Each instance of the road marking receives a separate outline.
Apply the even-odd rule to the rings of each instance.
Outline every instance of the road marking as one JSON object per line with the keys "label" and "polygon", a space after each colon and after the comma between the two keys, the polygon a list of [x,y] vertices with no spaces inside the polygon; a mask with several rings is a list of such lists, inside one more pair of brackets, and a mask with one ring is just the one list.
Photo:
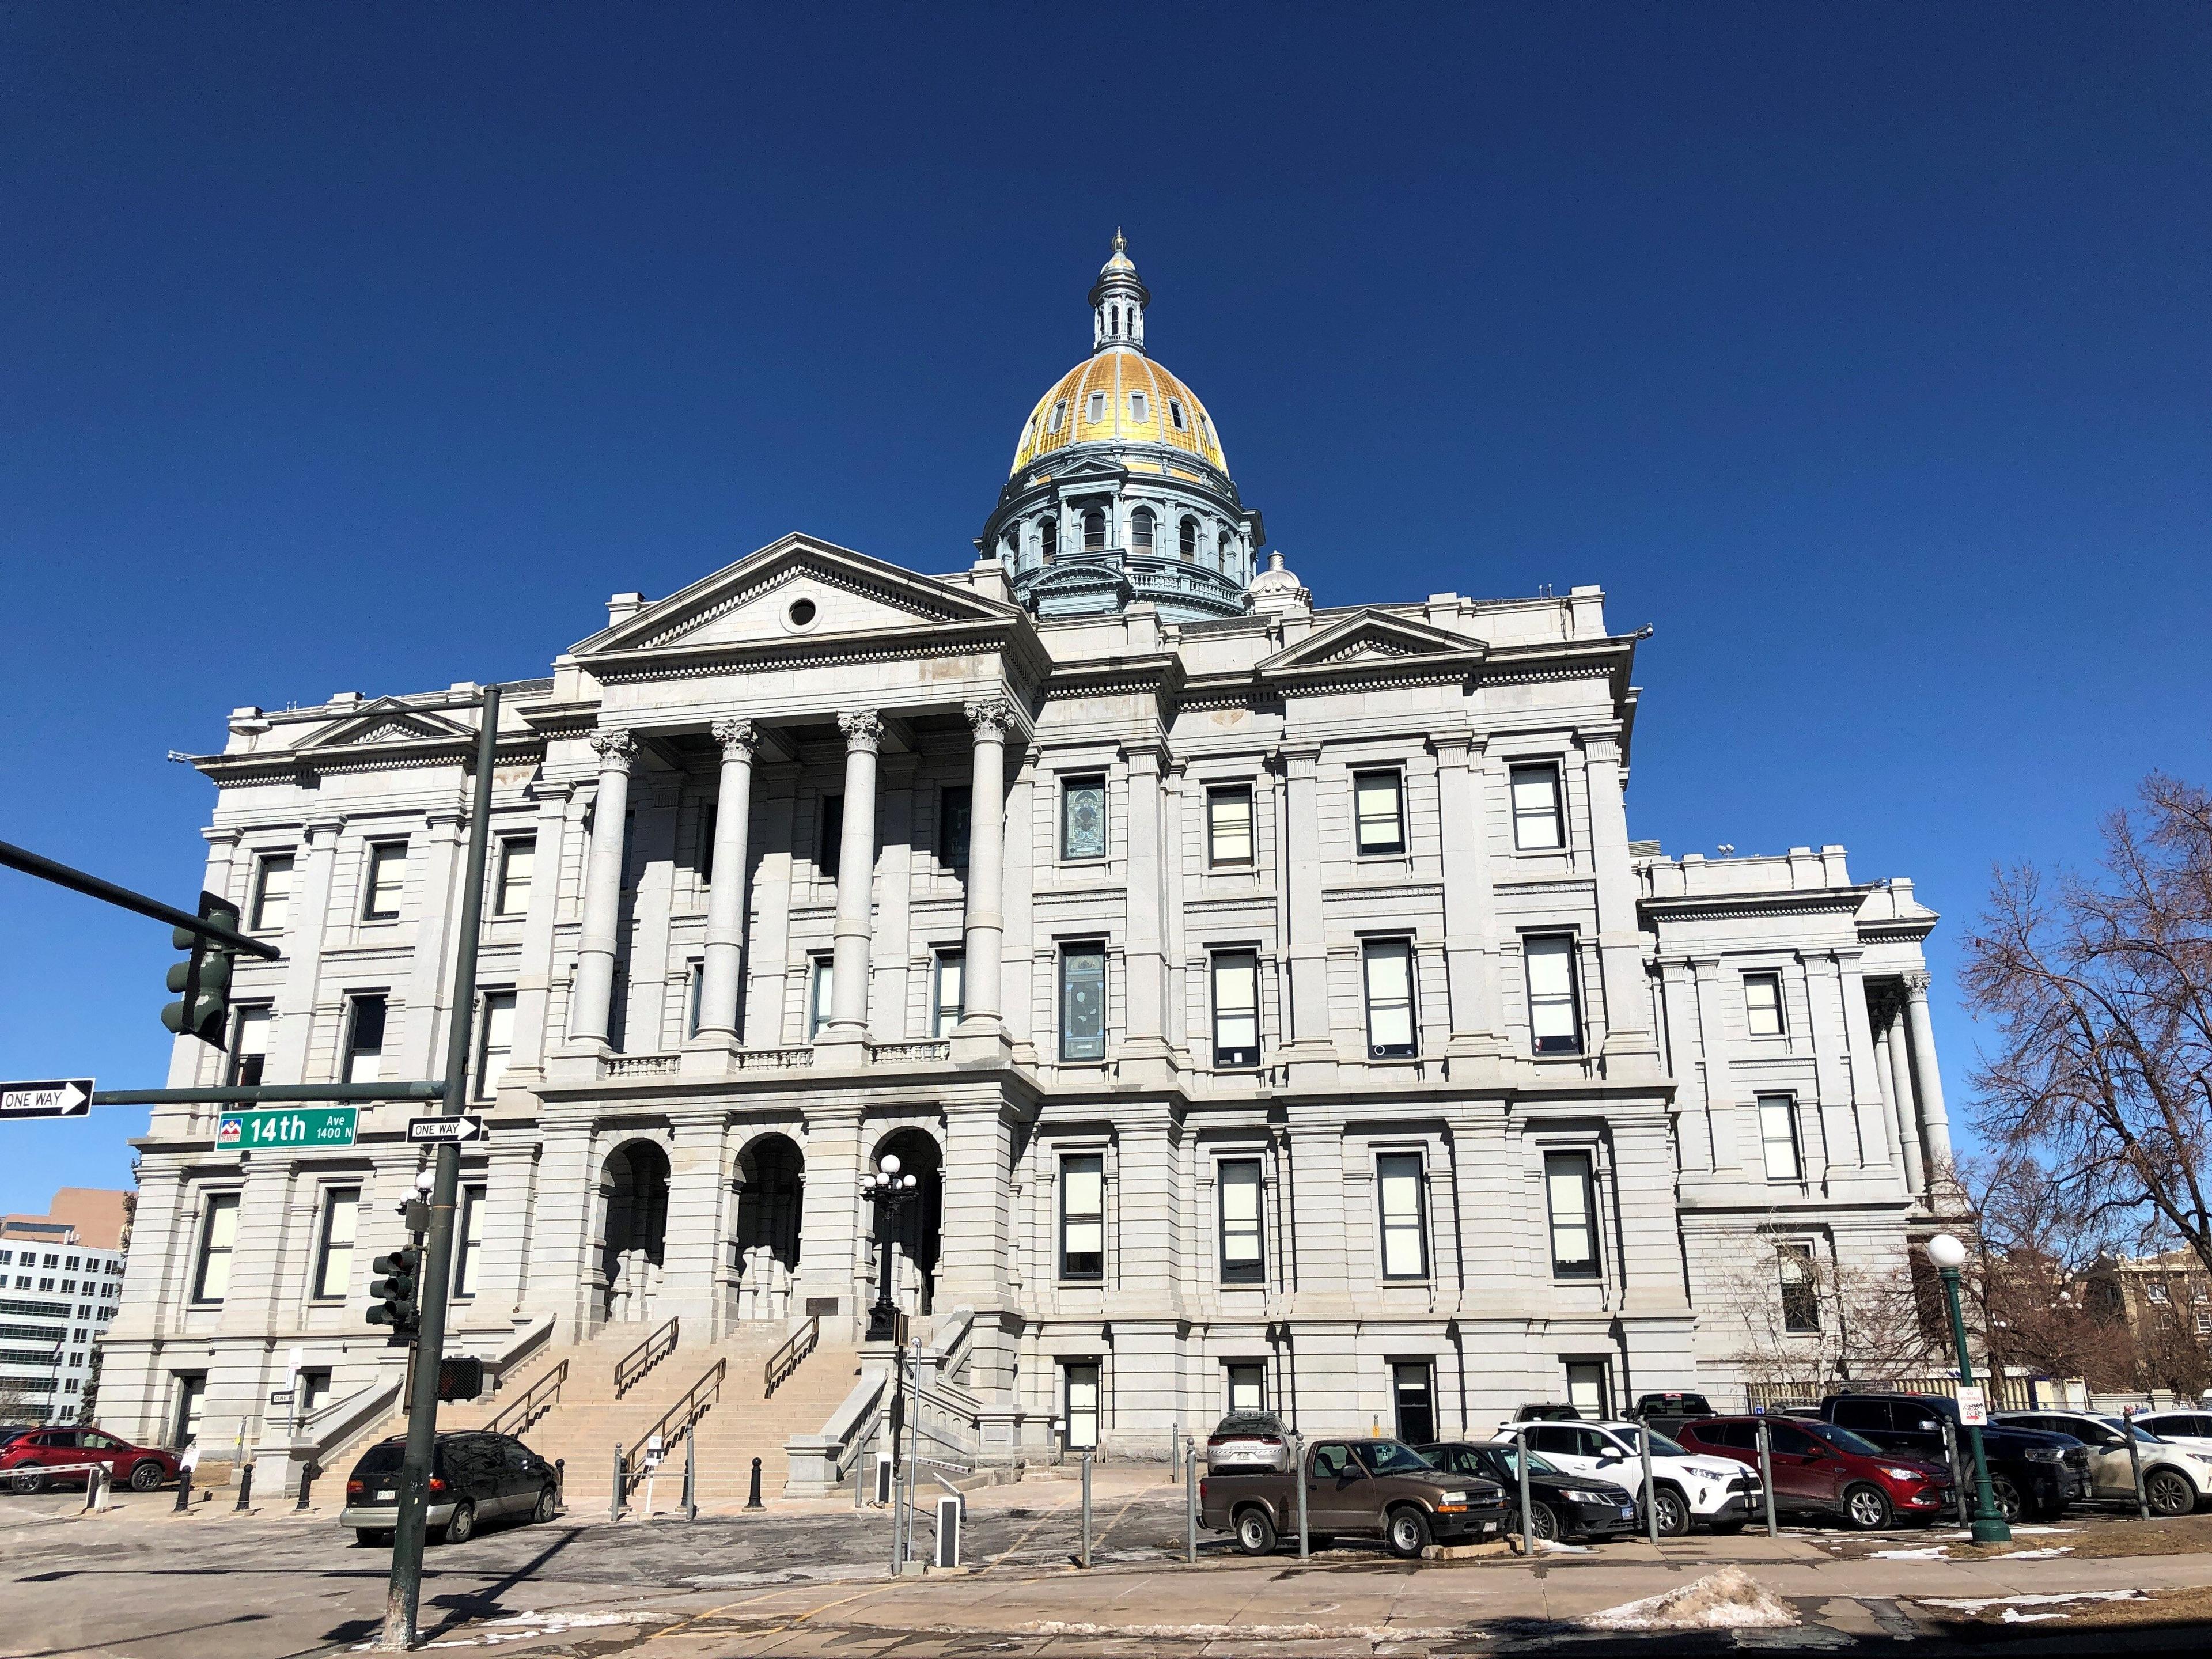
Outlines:
{"label": "road marking", "polygon": [[986,1570],[997,1567],[1020,1548],[1036,1530],[1074,1500],[1078,1494],[1072,1492],[1050,1510],[1037,1517],[1027,1529],[1006,1549],[986,1564]]}
{"label": "road marking", "polygon": [[1106,1538],[1139,1501],[1149,1494],[1140,1488],[1121,1508],[1102,1532],[1097,1534],[1092,1540],[1091,1548],[1095,1556]]}

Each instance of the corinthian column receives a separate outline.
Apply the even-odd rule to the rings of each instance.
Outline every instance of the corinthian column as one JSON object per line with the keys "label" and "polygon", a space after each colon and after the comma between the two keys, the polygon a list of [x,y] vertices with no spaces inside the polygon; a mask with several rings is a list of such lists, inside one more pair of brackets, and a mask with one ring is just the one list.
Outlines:
{"label": "corinthian column", "polygon": [[1954,1157],[1927,995],[1931,978],[1925,971],[1912,971],[1902,976],[1907,997],[1906,1016],[1919,1091],[1921,1115],[1926,1142],[1931,1188],[1939,1178],[1948,1177]]}
{"label": "corinthian column", "polygon": [[630,767],[636,753],[636,741],[628,731],[615,729],[596,732],[590,740],[600,760],[582,908],[580,950],[569,1024],[571,1040],[579,1044],[604,1044],[608,1041],[611,994],[614,981]]}
{"label": "corinthian column", "polygon": [[741,962],[746,914],[745,884],[751,771],[759,741],[757,730],[750,720],[732,719],[716,722],[711,730],[722,751],[712,860],[697,1036],[702,1042],[727,1043],[736,1039]]}
{"label": "corinthian column", "polygon": [[1003,931],[1004,804],[1004,754],[1006,732],[1014,721],[1012,707],[1006,699],[995,697],[969,702],[964,709],[974,734],[969,839],[963,943],[963,1025],[1001,1027],[1000,975]]}
{"label": "corinthian column", "polygon": [[840,714],[837,722],[847,740],[847,763],[834,939],[832,1004],[829,1034],[834,1038],[857,1041],[866,1037],[869,988],[878,757],[884,728],[879,714],[866,709]]}

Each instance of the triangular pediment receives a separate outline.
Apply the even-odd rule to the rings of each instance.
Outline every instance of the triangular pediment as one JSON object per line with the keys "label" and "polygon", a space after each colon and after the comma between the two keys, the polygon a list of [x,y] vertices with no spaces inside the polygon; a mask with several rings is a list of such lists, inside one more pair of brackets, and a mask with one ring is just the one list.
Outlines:
{"label": "triangular pediment", "polygon": [[1438,665],[1455,658],[1471,664],[1486,651],[1485,643],[1423,623],[1382,611],[1362,611],[1338,621],[1262,661],[1257,672],[1264,675],[1378,665],[1426,658]]}
{"label": "triangular pediment", "polygon": [[404,743],[474,741],[475,732],[435,712],[411,707],[401,699],[386,696],[366,702],[298,746],[303,750]]}
{"label": "triangular pediment", "polygon": [[765,647],[803,648],[811,639],[953,624],[1012,622],[1024,616],[1019,608],[811,538],[793,534],[636,612],[572,647],[583,660],[613,653]]}

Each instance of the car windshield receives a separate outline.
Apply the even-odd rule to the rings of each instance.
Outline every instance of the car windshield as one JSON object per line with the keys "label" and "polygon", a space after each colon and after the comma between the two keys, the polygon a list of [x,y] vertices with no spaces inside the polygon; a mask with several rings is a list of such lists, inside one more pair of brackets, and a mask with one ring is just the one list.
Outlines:
{"label": "car windshield", "polygon": [[[1655,1455],[1686,1456],[1690,1455],[1686,1448],[1665,1434],[1650,1431],[1651,1450]],[[1638,1437],[1643,1431],[1639,1425],[1626,1425],[1613,1428],[1609,1431],[1622,1440],[1640,1456],[1642,1449]]]}
{"label": "car windshield", "polygon": [[1842,1451],[1858,1455],[1880,1456],[1884,1455],[1879,1447],[1852,1431],[1821,1421],[1791,1419],[1792,1425],[1818,1437]]}
{"label": "car windshield", "polygon": [[2113,1415],[2099,1414],[2089,1419],[2108,1428],[2117,1434],[2125,1432],[2130,1426],[2136,1439],[2142,1443],[2154,1445],[2165,1443],[2162,1437],[2140,1424],[2130,1425],[2124,1419]]}
{"label": "car windshield", "polygon": [[1433,1472],[1435,1466],[1401,1443],[1390,1440],[1372,1440],[1355,1443],[1355,1453],[1370,1473],[1377,1476]]}
{"label": "car windshield", "polygon": [[[1512,1477],[1517,1480],[1519,1474],[1516,1447],[1510,1445],[1502,1445],[1496,1449],[1497,1455]],[[1552,1474],[1559,1472],[1540,1454],[1531,1451],[1528,1455],[1528,1466],[1531,1474]]]}

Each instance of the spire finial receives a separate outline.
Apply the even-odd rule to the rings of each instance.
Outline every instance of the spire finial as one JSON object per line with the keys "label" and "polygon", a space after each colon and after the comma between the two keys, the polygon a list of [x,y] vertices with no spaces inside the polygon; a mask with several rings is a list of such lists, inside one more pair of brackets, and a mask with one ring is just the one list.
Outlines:
{"label": "spire finial", "polygon": [[1126,241],[1121,227],[1117,225],[1113,245],[1115,252],[1119,255],[1126,251]]}

